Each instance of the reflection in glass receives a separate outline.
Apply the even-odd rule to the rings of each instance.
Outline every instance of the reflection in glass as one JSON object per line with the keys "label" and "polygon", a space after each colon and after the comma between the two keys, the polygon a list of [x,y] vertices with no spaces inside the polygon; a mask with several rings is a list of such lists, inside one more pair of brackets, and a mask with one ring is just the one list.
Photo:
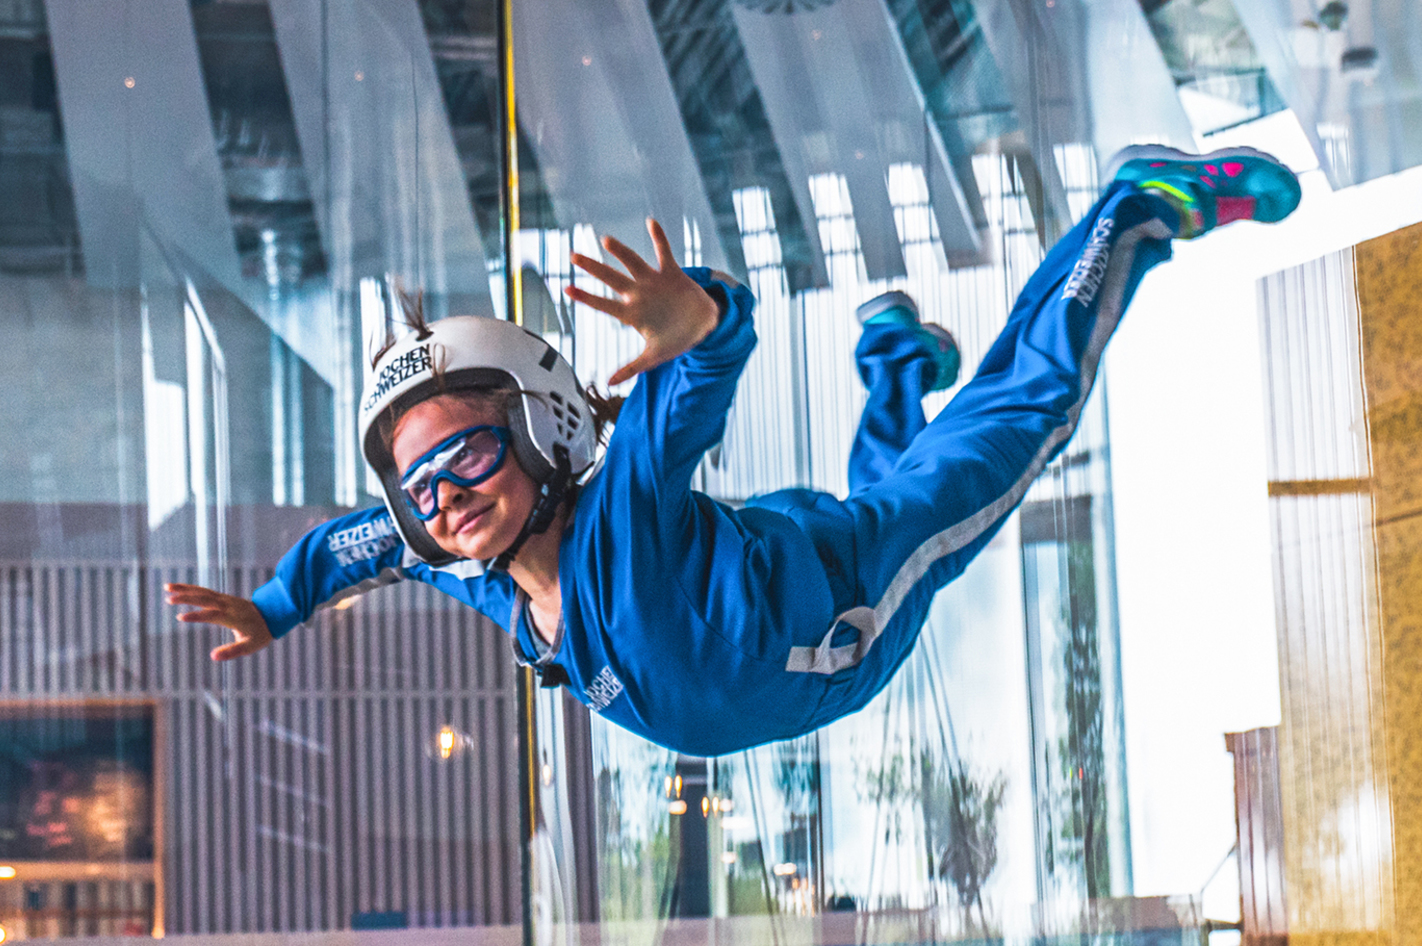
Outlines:
{"label": "reflection in glass", "polygon": [[[0,360],[13,392],[0,426],[5,485],[0,492],[0,800],[0,924],[11,937],[274,932],[512,924],[519,913],[513,690],[506,645],[487,621],[417,588],[354,597],[265,653],[231,665],[207,658],[226,632],[177,622],[161,596],[165,581],[199,582],[245,595],[267,578],[278,554],[308,527],[350,506],[370,503],[353,438],[365,330],[383,327],[395,286],[427,286],[432,308],[487,311],[503,248],[481,243],[478,208],[497,200],[496,146],[477,122],[492,50],[490,4],[426,28],[418,7],[276,3],[10,3],[0,14],[0,316],[7,338]],[[450,116],[439,74],[459,110]],[[472,158],[460,162],[454,128]]]}
{"label": "reflection in glass", "polygon": [[[496,9],[492,2],[17,0],[0,5],[0,373],[8,382],[0,434],[0,928],[18,938],[495,926],[518,938],[520,857],[532,858],[538,935],[572,942],[591,923],[631,942],[659,942],[670,924],[709,923],[725,941],[922,942],[1161,932],[1180,940],[1200,934],[1198,886],[1170,898],[1134,896],[1144,836],[1130,830],[1106,399],[1092,401],[1072,451],[1035,486],[1021,514],[937,602],[917,650],[876,703],[827,730],[726,758],[685,759],[610,728],[555,690],[538,695],[537,837],[526,853],[519,838],[514,675],[499,629],[423,588],[396,587],[353,597],[255,659],[217,667],[207,657],[223,633],[177,622],[160,589],[173,579],[249,593],[311,524],[376,501],[355,445],[355,413],[370,339],[383,333],[401,289],[424,289],[431,314],[502,314],[507,267],[522,271],[526,322],[598,383],[638,347],[626,330],[565,299],[572,251],[599,257],[602,233],[638,240],[647,213],[663,220],[685,262],[727,269],[756,292],[760,339],[723,440],[697,472],[697,486],[729,504],[786,485],[845,491],[844,457],[865,395],[853,372],[854,306],[889,287],[913,293],[927,319],[952,329],[972,370],[1047,243],[1092,202],[1109,152],[1188,116],[1187,132],[1249,135],[1255,118],[1296,122],[1334,185],[1373,179],[1416,163],[1417,15],[1408,3],[1349,13],[1225,0],[1023,4],[1001,0],[518,2],[520,233],[501,241]],[[1355,443],[1363,405],[1340,400],[1343,468],[1287,459],[1305,437],[1283,389],[1330,392],[1297,373],[1347,333],[1346,318],[1293,324],[1313,287],[1352,284],[1347,259],[1331,258],[1265,285],[1275,516],[1283,654],[1337,652],[1360,666],[1380,662],[1368,589],[1371,468]],[[1339,688],[1315,659],[1316,679],[1286,681],[1281,758],[1304,759],[1316,737],[1287,725],[1326,705],[1354,774],[1330,784],[1341,802],[1291,835],[1322,864],[1354,864],[1359,881],[1337,882],[1323,869],[1302,872],[1320,926],[1343,892],[1367,893],[1361,924],[1383,923],[1392,838],[1371,726],[1376,694]],[[1331,562],[1339,587],[1299,580]],[[1148,59],[1174,94],[1154,102]]]}
{"label": "reflection in glass", "polygon": [[1286,106],[1266,71],[1254,43],[1234,7],[1234,0],[1210,0],[1204,3],[1184,3],[1173,0],[1142,0],[1141,5],[1179,91],[1180,99],[1197,135],[1204,135],[1277,112]]}

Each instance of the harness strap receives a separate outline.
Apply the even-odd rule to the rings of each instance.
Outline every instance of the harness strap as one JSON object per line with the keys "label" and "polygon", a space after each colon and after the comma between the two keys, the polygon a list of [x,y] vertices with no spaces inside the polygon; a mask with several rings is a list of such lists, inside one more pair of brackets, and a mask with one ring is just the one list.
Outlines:
{"label": "harness strap", "polygon": [[546,530],[552,522],[559,508],[571,489],[573,481],[568,453],[565,447],[559,445],[554,448],[556,468],[553,477],[541,485],[539,497],[520,532],[511,545],[495,559],[492,568],[505,571],[529,538]]}

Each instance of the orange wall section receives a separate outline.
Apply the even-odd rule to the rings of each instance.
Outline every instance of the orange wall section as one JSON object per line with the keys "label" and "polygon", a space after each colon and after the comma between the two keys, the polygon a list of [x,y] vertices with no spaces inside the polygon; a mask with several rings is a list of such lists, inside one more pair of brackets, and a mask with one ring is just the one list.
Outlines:
{"label": "orange wall section", "polygon": [[1422,375],[1416,368],[1422,345],[1422,230],[1420,226],[1288,270],[1263,280],[1260,294],[1270,427],[1269,468],[1281,698],[1278,763],[1283,829],[1284,895],[1289,942],[1332,946],[1422,942],[1422,713],[1422,505]]}
{"label": "orange wall section", "polygon": [[1422,944],[1422,224],[1358,245],[1355,255],[1364,384],[1368,401],[1368,426],[1374,470],[1375,538],[1377,553],[1379,606],[1383,636],[1383,682],[1388,778],[1392,812],[1395,909],[1394,942]]}

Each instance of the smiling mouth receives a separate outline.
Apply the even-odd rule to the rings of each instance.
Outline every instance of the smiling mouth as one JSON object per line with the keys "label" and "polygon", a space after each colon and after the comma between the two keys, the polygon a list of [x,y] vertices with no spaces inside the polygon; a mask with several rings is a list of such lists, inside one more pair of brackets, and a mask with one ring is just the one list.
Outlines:
{"label": "smiling mouth", "polygon": [[485,514],[493,508],[493,503],[481,509],[467,514],[460,518],[455,524],[453,530],[457,534],[463,534],[471,529],[482,517]]}

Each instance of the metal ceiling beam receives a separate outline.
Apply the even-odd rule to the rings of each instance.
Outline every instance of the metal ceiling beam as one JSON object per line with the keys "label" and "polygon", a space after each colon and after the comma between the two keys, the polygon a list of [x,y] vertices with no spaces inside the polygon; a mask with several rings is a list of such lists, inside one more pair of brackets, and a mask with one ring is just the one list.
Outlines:
{"label": "metal ceiling beam", "polygon": [[191,12],[185,0],[146,0],[140,4],[96,5],[85,0],[47,0],[46,6],[68,156],[88,281],[106,288],[136,287],[145,279],[140,241],[144,228],[165,247],[178,247],[205,269],[202,275],[238,292],[241,283],[238,257],[199,59]]}
{"label": "metal ceiling beam", "polygon": [[451,313],[493,315],[488,265],[418,7],[414,4],[374,4],[361,0],[333,0],[319,5],[297,0],[271,0],[271,13],[317,219],[328,255],[331,286],[339,293],[353,292],[360,279],[393,273],[428,292],[435,306]]}
{"label": "metal ceiling beam", "polygon": [[1080,48],[1080,39],[1073,45],[1069,34],[1081,32],[1081,12],[1064,1],[1041,11],[1025,0],[972,0],[987,43],[1008,88],[1028,152],[1040,176],[1041,193],[1031,195],[1043,244],[1053,244],[1070,226],[1071,215],[1054,151],[1056,145],[1090,141],[1085,76],[1072,51]]}
{"label": "metal ceiling beam", "polygon": [[704,265],[725,269],[727,257],[645,2],[638,0],[539,0],[515,5],[516,64],[521,125],[526,129],[562,228],[587,222],[599,233],[610,233],[647,255],[652,249],[643,223],[649,214],[662,221],[675,247],[680,247],[684,220],[694,221],[700,231]]}
{"label": "metal ceiling beam", "polygon": [[1087,0],[1082,4],[1085,21],[1083,63],[1089,100],[1093,142],[1101,169],[1120,148],[1143,142],[1160,143],[1187,150],[1195,150],[1193,129],[1181,103],[1164,57],[1137,0]]}
{"label": "metal ceiling beam", "polygon": [[[905,275],[905,266],[885,177],[889,165],[903,162],[921,166],[935,183],[936,208],[945,250],[950,257],[979,252],[978,236],[937,132],[925,119],[923,97],[915,84],[902,43],[881,0],[842,0],[826,10],[792,14],[760,14],[736,7],[734,15],[801,214],[807,222],[816,219],[807,184],[810,175],[835,172],[846,179],[869,279],[881,280]],[[814,227],[805,228],[821,253]]]}
{"label": "metal ceiling beam", "polygon": [[[1359,183],[1422,164],[1422,9],[1415,0],[1351,0],[1347,17],[1335,32],[1317,23],[1315,4],[1305,0],[1248,0],[1234,5],[1275,87],[1297,117],[1325,172],[1335,188]],[[1353,50],[1345,66],[1344,55]]]}

